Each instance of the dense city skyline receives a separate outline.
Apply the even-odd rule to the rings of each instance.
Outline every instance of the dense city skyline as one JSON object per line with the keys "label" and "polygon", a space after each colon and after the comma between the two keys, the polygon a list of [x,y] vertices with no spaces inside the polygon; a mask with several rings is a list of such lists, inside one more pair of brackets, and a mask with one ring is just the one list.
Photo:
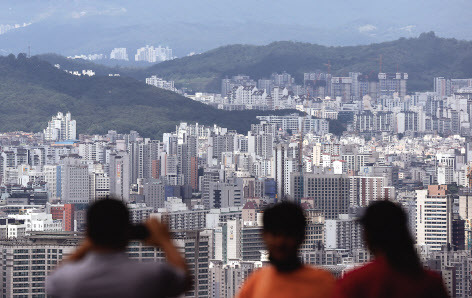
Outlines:
{"label": "dense city skyline", "polygon": [[[0,297],[45,297],[51,294],[94,289],[104,295],[113,286],[101,287],[99,282],[122,281],[123,293],[146,292],[144,282],[156,274],[166,280],[166,293],[177,292],[186,297],[234,297],[252,291],[289,293],[294,279],[293,293],[302,293],[302,283],[325,286],[327,292],[361,285],[362,277],[353,284],[347,279],[366,268],[381,268],[378,278],[366,278],[364,286],[394,293],[423,287],[429,277],[438,284],[425,290],[439,289],[451,297],[472,297],[472,34],[469,29],[472,2],[464,0],[438,1],[333,1],[329,2],[227,1],[80,0],[12,1],[0,2],[0,262]],[[260,282],[265,274],[281,284],[276,288]],[[88,282],[82,286],[74,276],[80,271]],[[161,281],[154,280],[148,286],[154,290]],[[396,290],[402,282],[409,285]]]}

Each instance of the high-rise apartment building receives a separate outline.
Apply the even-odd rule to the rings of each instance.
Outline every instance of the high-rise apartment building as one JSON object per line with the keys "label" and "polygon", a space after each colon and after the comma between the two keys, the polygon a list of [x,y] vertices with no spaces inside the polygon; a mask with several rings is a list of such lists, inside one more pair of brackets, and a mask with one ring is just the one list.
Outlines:
{"label": "high-rise apartment building", "polygon": [[210,281],[209,264],[209,258],[211,251],[211,231],[207,230],[201,231],[189,231],[182,234],[177,238],[173,238],[178,242],[183,242],[184,252],[184,258],[189,265],[189,269],[193,282],[191,289],[185,293],[185,297],[209,297],[210,288],[209,279]]}
{"label": "high-rise apartment building", "polygon": [[431,250],[440,250],[444,246],[450,245],[452,241],[452,206],[453,204],[451,196],[447,192],[447,185],[429,185],[428,189],[416,190],[416,209],[417,213],[416,224],[417,243],[421,245],[425,245],[429,246]]}
{"label": "high-rise apartment building", "polygon": [[470,252],[466,250],[458,251],[453,251],[445,248],[440,251],[434,251],[429,254],[426,262],[426,266],[433,270],[440,272],[442,276],[450,297],[455,297],[466,298],[471,297],[472,286],[471,282],[472,260]]}
{"label": "high-rise apartment building", "polygon": [[275,180],[277,188],[277,199],[285,199],[291,192],[291,177],[292,173],[296,171],[298,166],[298,147],[292,145],[287,143],[280,143],[275,146],[273,152],[272,159],[273,163],[271,167],[272,171],[272,176]]}
{"label": "high-rise apartment building", "polygon": [[241,75],[236,75],[238,76],[234,76],[230,79],[226,78],[227,79],[222,79],[221,95],[224,97],[228,96],[229,94],[233,89],[235,87],[240,85],[245,86],[255,86],[257,85],[256,81],[252,80],[249,76]]}
{"label": "high-rise apartment building", "polygon": [[147,206],[152,207],[156,212],[160,208],[165,208],[165,184],[161,180],[155,179],[148,179],[143,186],[143,193],[145,197],[145,202]]}
{"label": "high-rise apartment building", "polygon": [[314,204],[317,209],[321,211],[326,219],[337,219],[339,215],[348,213],[350,197],[350,184],[349,177],[344,174],[340,175],[332,174],[319,174],[294,172],[292,175],[291,179],[292,191],[290,196],[295,202],[299,202],[304,198],[309,198],[314,200]]}
{"label": "high-rise apartment building", "polygon": [[71,119],[71,114],[69,111],[65,116],[62,112],[58,112],[57,116],[53,116],[51,121],[48,122],[48,126],[44,131],[44,136],[45,140],[51,141],[55,141],[76,140],[76,121]]}
{"label": "high-rise apartment building", "polygon": [[129,60],[126,48],[115,48],[111,51],[110,55],[110,59],[121,60],[129,61],[127,60]]}
{"label": "high-rise apartment building", "polygon": [[62,222],[63,231],[74,231],[75,225],[74,217],[75,205],[73,204],[48,204],[47,207],[47,211],[52,215],[52,219],[55,220],[61,220]]}
{"label": "high-rise apartment building", "polygon": [[64,203],[89,203],[90,197],[90,179],[87,165],[82,163],[78,156],[66,156],[61,161],[61,201]]}
{"label": "high-rise apartment building", "polygon": [[404,98],[406,96],[408,75],[407,73],[394,73],[396,74],[378,73],[379,85],[379,97],[384,96],[393,96],[396,92],[400,98]]}
{"label": "high-rise apartment building", "polygon": [[49,199],[55,199],[59,197],[61,197],[61,182],[60,180],[61,176],[60,174],[61,170],[60,166],[56,165],[45,165],[43,168],[44,176],[44,180],[46,183],[46,191],[47,189]]}
{"label": "high-rise apartment building", "polygon": [[377,200],[381,200],[394,199],[395,195],[394,192],[394,188],[387,187],[387,179],[384,177],[356,176],[350,176],[350,202],[351,206],[357,206],[366,207],[373,201]]}
{"label": "high-rise apartment building", "polygon": [[329,73],[316,72],[312,73],[304,73],[304,87],[310,95],[311,97],[318,98],[324,98],[330,95],[330,90],[329,88],[332,76]]}
{"label": "high-rise apartment building", "polygon": [[110,178],[107,174],[101,165],[98,165],[90,174],[90,201],[94,201],[98,199],[104,198],[110,195]]}
{"label": "high-rise apartment building", "polygon": [[325,221],[325,228],[324,241],[326,249],[345,249],[349,251],[353,251],[354,249],[363,248],[363,243],[361,226],[357,216],[354,214],[340,214],[338,219],[330,219]]}
{"label": "high-rise apartment building", "polygon": [[220,170],[216,168],[207,168],[204,172],[202,178],[201,176],[200,190],[202,194],[202,202],[206,209],[210,209],[210,184],[213,182],[218,182],[220,179]]}
{"label": "high-rise apartment building", "polygon": [[127,206],[130,214],[130,219],[133,224],[139,224],[145,222],[150,216],[153,212],[154,210],[153,208],[148,206],[144,203],[136,203],[132,204],[128,204]]}
{"label": "high-rise apartment building", "polygon": [[241,179],[231,179],[231,181],[225,182],[211,182],[209,185],[209,198],[210,208],[223,208],[237,206],[242,206],[243,202],[243,187]]}
{"label": "high-rise apartment building", "polygon": [[3,265],[0,269],[0,275],[4,277],[1,284],[0,291],[2,297],[46,297],[45,288],[45,282],[46,278],[56,267],[61,261],[74,251],[81,240],[81,237],[70,233],[62,232],[64,233],[37,233],[30,236],[26,239],[15,241],[0,241],[0,255]]}
{"label": "high-rise apartment building", "polygon": [[235,297],[244,282],[254,270],[260,267],[262,263],[258,262],[251,262],[235,260],[232,260],[227,263],[219,260],[212,260],[210,263],[210,297],[218,298]]}
{"label": "high-rise apartment building", "polygon": [[469,78],[465,79],[451,79],[451,94],[458,92],[460,89],[465,88],[472,87],[472,78]]}
{"label": "high-rise apartment building", "polygon": [[167,81],[163,79],[156,76],[152,76],[148,78],[146,78],[146,84],[154,86],[159,88],[168,90],[172,91],[176,91],[176,89],[174,86],[174,81]]}
{"label": "high-rise apartment building", "polygon": [[441,97],[441,98],[449,96],[452,94],[452,89],[451,80],[443,77],[435,77],[434,80],[434,91],[437,95]]}
{"label": "high-rise apartment building", "polygon": [[153,63],[158,62],[170,60],[174,58],[173,56],[172,49],[168,47],[163,47],[159,46],[157,47],[146,45],[145,47],[139,48],[137,50],[135,57],[135,61],[144,61]]}
{"label": "high-rise apartment building", "polygon": [[332,77],[330,82],[330,86],[329,88],[331,92],[331,94],[330,92],[332,98],[341,97],[342,102],[349,102],[351,99],[351,97],[353,81],[351,77]]}
{"label": "high-rise apartment building", "polygon": [[459,215],[461,219],[465,220],[464,226],[465,232],[465,241],[464,245],[469,251],[472,247],[472,191],[469,189],[464,189],[459,192]]}
{"label": "high-rise apartment building", "polygon": [[109,178],[110,180],[110,195],[125,202],[129,201],[131,179],[130,178],[130,171],[131,173],[129,153],[124,152],[120,151],[115,153],[110,154]]}
{"label": "high-rise apartment building", "polygon": [[312,132],[318,135],[323,135],[329,133],[329,124],[328,120],[324,119],[316,119],[309,116],[300,116],[297,114],[291,114],[293,115],[277,116],[272,115],[270,116],[258,116],[256,117],[258,120],[265,121],[270,124],[274,125],[276,130],[280,129],[285,131],[290,130],[295,133],[303,130],[305,133]]}

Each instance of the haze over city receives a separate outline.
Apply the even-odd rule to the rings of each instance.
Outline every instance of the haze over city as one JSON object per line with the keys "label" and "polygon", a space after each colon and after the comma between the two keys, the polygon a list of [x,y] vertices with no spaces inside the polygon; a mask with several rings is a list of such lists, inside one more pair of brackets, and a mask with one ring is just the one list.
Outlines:
{"label": "haze over city", "polygon": [[296,297],[361,297],[440,297],[472,297],[472,33],[470,29],[471,0],[394,1],[216,1],[87,0],[5,1],[0,2],[0,253],[1,297]]}

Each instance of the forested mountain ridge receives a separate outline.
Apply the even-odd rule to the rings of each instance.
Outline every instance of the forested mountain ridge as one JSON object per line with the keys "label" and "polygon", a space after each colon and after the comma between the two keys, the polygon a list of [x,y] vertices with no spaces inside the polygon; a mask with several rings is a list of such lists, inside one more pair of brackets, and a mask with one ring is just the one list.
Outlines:
{"label": "forested mountain ridge", "polygon": [[453,39],[439,38],[432,32],[422,34],[417,38],[402,38],[394,41],[368,45],[340,47],[328,47],[314,44],[294,42],[275,42],[265,46],[233,45],[222,47],[197,55],[160,63],[146,69],[146,74],[155,74],[165,78],[174,80],[178,83],[198,90],[219,91],[220,87],[220,80],[226,76],[241,74],[249,75],[254,79],[267,78],[274,72],[286,71],[294,76],[297,84],[303,84],[303,73],[317,70],[328,72],[327,64],[331,64],[331,74],[338,76],[347,76],[349,72],[361,72],[367,75],[376,76],[380,69],[380,54],[382,58],[381,68],[383,72],[405,72],[409,73],[408,87],[409,91],[418,91],[431,90],[433,86],[433,77],[440,76],[455,78],[472,77],[472,42]]}
{"label": "forested mountain ridge", "polygon": [[53,64],[58,63],[75,70],[90,68],[96,70],[98,75],[115,72],[141,80],[152,75],[157,75],[167,80],[174,80],[177,87],[185,87],[195,91],[220,92],[222,78],[244,73],[254,79],[267,78],[274,72],[288,72],[294,76],[297,84],[303,84],[303,73],[313,71],[328,71],[329,63],[331,73],[336,76],[347,76],[349,72],[360,72],[375,79],[381,67],[383,72],[405,72],[409,73],[408,86],[409,92],[431,90],[433,86],[433,77],[440,76],[455,78],[472,77],[472,42],[438,37],[432,32],[422,34],[417,38],[403,38],[393,41],[367,45],[338,47],[331,47],[307,43],[284,41],[271,43],[265,46],[243,45],[238,44],[220,47],[201,54],[181,58],[156,64],[146,68],[107,67],[78,59],[72,61],[56,55],[40,55],[39,57]]}
{"label": "forested mountain ridge", "polygon": [[209,125],[217,124],[246,134],[252,123],[258,123],[256,115],[284,114],[290,111],[265,112],[253,111],[229,112],[216,109],[166,90],[147,85],[132,78],[100,76],[75,76],[58,69],[36,57],[29,58],[22,54],[17,56],[0,57],[0,132],[19,130],[37,132],[45,128],[49,119],[59,111],[72,113],[72,117],[77,120],[77,133],[105,133],[109,130],[124,132],[135,130],[145,137],[161,138],[162,133],[173,131],[180,121],[193,122]]}

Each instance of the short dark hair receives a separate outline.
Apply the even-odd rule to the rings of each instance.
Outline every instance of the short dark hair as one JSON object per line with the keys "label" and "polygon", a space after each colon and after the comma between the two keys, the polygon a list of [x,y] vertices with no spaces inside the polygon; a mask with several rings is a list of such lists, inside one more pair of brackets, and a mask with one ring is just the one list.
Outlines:
{"label": "short dark hair", "polygon": [[131,226],[129,212],[125,204],[115,199],[108,198],[96,201],[88,208],[87,215],[87,235],[95,245],[117,249],[124,249],[128,243],[129,233]]}
{"label": "short dark hair", "polygon": [[295,203],[285,201],[271,206],[265,209],[263,215],[263,231],[269,233],[277,235],[283,235],[294,236],[300,243],[304,241],[305,235],[306,221],[303,209]]}

